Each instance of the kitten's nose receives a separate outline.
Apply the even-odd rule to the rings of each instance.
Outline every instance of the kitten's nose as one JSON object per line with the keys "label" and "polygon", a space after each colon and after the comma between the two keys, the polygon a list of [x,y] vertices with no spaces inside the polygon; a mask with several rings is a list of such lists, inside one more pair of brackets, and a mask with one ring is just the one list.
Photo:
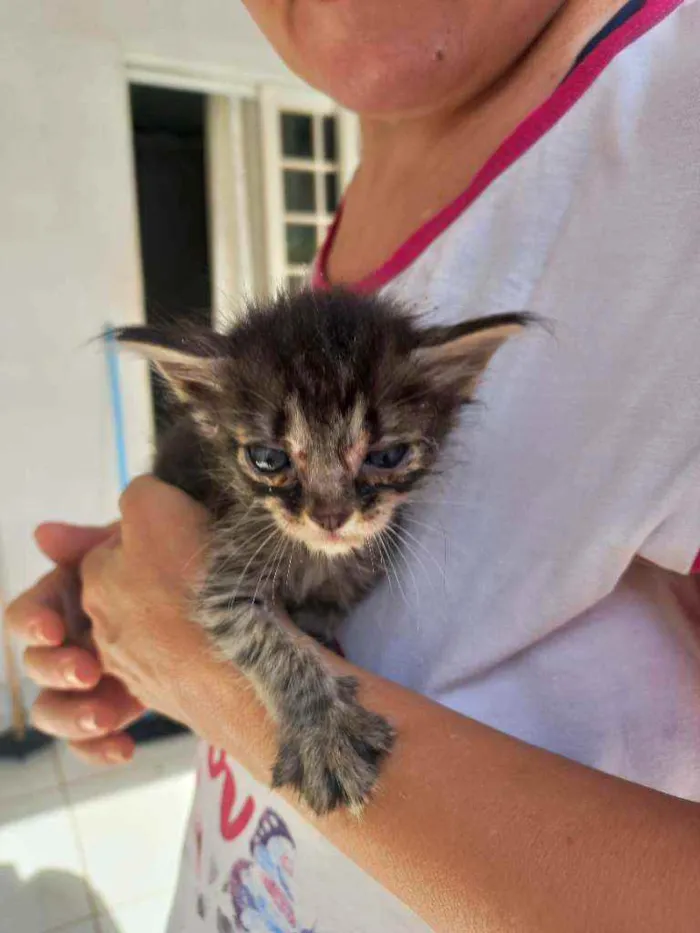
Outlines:
{"label": "kitten's nose", "polygon": [[352,513],[352,509],[346,506],[319,505],[312,508],[309,513],[312,520],[321,527],[330,532],[334,532],[340,529],[348,520]]}

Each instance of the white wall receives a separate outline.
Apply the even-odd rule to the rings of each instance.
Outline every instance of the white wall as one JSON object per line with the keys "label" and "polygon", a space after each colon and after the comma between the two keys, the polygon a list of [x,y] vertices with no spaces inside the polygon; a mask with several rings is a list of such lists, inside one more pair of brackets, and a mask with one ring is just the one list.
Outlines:
{"label": "white wall", "polygon": [[[104,521],[114,514],[118,492],[105,363],[99,344],[87,344],[106,324],[138,320],[142,313],[125,62],[176,63],[207,69],[215,75],[291,81],[291,77],[260,37],[239,0],[25,0],[0,0],[0,381],[0,574],[6,598],[24,587],[45,568],[31,544],[31,529],[41,519],[58,518],[89,522]],[[147,467],[149,430],[144,373],[135,363],[123,367],[131,441],[129,453],[132,472]]]}

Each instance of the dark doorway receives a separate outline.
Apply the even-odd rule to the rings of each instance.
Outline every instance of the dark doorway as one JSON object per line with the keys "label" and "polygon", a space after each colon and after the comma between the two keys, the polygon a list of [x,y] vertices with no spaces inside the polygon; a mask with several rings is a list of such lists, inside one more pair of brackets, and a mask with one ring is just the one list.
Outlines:
{"label": "dark doorway", "polygon": [[[130,89],[142,264],[144,279],[147,321],[152,324],[175,323],[184,320],[210,324],[212,319],[210,268],[208,235],[205,145],[205,95],[141,85],[132,85]],[[157,436],[163,431],[168,422],[168,402],[160,379],[155,373],[152,377],[153,401]]]}

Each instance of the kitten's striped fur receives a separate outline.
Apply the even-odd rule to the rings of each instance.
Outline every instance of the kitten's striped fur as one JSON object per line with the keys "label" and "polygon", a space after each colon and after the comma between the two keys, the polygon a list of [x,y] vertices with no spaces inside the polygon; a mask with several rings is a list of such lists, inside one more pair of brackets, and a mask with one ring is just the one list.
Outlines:
{"label": "kitten's striped fur", "polygon": [[[284,612],[323,642],[331,639],[335,622],[381,578],[391,533],[412,490],[432,471],[441,447],[494,351],[527,321],[517,314],[475,320],[451,327],[423,328],[413,316],[384,298],[355,295],[345,291],[313,292],[309,290],[254,307],[225,335],[208,332],[160,332],[147,328],[124,328],[116,336],[155,362],[181,404],[180,415],[158,451],[155,473],[207,505],[214,519],[207,581],[197,599],[195,617],[207,629],[219,651],[247,674],[278,724],[280,740],[272,784],[295,786],[315,813],[323,813],[343,805],[359,811],[375,786],[380,764],[395,740],[391,724],[358,704],[356,681],[329,674],[317,649],[280,621]],[[262,448],[289,462],[280,472],[261,474],[253,456]]]}

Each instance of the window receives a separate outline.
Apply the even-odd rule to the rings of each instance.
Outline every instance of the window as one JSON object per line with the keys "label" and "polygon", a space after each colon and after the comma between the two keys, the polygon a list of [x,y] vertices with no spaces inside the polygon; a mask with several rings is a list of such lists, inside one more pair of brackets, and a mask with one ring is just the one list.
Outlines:
{"label": "window", "polygon": [[338,205],[339,169],[337,150],[337,116],[283,111],[279,112],[281,148],[281,166],[283,189],[285,255],[285,283],[292,289],[302,282],[315,255],[322,243]]}
{"label": "window", "polygon": [[261,124],[265,171],[268,283],[272,291],[282,285],[293,290],[303,284],[315,256],[323,242],[338,206],[341,193],[353,170],[357,152],[353,118],[339,110],[328,99],[306,92],[280,91],[267,88],[261,94]]}

